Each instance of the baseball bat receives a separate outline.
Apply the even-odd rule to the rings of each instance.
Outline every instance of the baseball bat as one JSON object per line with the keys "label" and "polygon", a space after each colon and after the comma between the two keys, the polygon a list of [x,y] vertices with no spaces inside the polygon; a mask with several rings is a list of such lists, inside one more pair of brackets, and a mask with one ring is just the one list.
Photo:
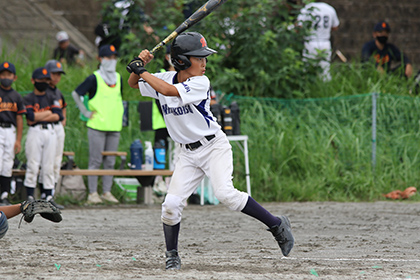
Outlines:
{"label": "baseball bat", "polygon": [[187,19],[180,25],[168,36],[164,39],[151,50],[150,53],[153,54],[181,33],[186,30],[200,21],[222,4],[228,0],[210,0],[207,2],[197,10]]}

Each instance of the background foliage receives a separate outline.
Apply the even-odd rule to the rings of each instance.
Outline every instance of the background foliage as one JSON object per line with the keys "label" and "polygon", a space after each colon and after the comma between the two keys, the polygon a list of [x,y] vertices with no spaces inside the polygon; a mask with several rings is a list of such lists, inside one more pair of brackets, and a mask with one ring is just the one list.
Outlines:
{"label": "background foliage", "polygon": [[[250,165],[253,196],[262,201],[350,200],[354,201],[382,199],[382,193],[417,185],[419,179],[420,159],[418,154],[420,109],[419,100],[415,95],[413,79],[404,79],[394,75],[379,74],[372,65],[361,65],[357,60],[345,64],[332,62],[332,80],[326,83],[319,78],[313,62],[303,63],[301,57],[302,37],[306,31],[296,32],[287,28],[293,23],[293,16],[281,0],[263,0],[257,3],[246,0],[230,0],[192,29],[205,35],[209,46],[217,50],[218,54],[210,56],[206,72],[218,94],[220,103],[228,106],[233,100],[239,103],[241,111],[241,133],[249,136]],[[76,163],[82,168],[87,168],[88,156],[86,126],[79,118],[79,112],[70,94],[81,82],[97,68],[97,61],[87,61],[85,68],[65,66],[66,74],[58,86],[65,95],[68,106],[65,149],[76,152]],[[23,93],[31,91],[33,87],[30,81],[32,71],[51,58],[52,50],[48,46],[40,45],[27,54],[19,49],[2,51],[1,60],[8,60],[16,64],[18,79],[13,88]],[[168,1],[156,1],[153,7],[144,7],[143,1],[137,0],[138,4],[146,9],[155,9],[161,12],[148,15],[147,21],[154,29],[157,36],[162,39],[183,21],[182,6],[187,4],[180,0],[174,0],[168,7]],[[151,49],[157,43],[141,29],[144,21],[135,20],[130,32],[125,33],[118,69],[125,81],[129,78],[125,68],[128,61],[143,48]],[[124,84],[124,100],[128,100],[130,105],[130,126],[123,128],[119,150],[128,151],[132,140],[149,141],[153,139],[153,132],[140,132],[137,103],[145,99],[135,90]],[[371,157],[371,95],[374,91],[381,94],[378,105],[378,143],[377,166],[373,169]],[[234,182],[236,187],[242,190],[246,188],[241,152],[236,145],[232,145],[234,152]],[[152,72],[162,68],[164,51],[159,51],[148,69]],[[25,161],[25,155],[22,151],[17,157]]]}

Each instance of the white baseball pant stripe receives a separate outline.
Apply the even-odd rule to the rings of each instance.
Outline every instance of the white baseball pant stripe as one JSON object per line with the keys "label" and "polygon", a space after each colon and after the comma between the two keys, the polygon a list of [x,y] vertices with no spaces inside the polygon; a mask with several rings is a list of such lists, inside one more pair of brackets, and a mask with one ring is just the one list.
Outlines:
{"label": "white baseball pant stripe", "polygon": [[12,177],[12,171],[14,160],[14,146],[16,139],[16,128],[13,126],[9,128],[4,128],[0,127],[0,175],[6,177]]}
{"label": "white baseball pant stripe", "polygon": [[221,130],[214,139],[207,141],[205,138],[201,141],[204,145],[192,151],[189,150],[183,145],[173,173],[167,195],[162,206],[162,214],[161,218],[163,222],[168,225],[176,225],[181,221],[182,211],[186,204],[188,198],[194,191],[205,175],[210,179],[214,195],[219,201],[230,209],[236,211],[241,211],[245,206],[248,200],[248,194],[240,191],[234,188],[232,180],[233,167],[232,148],[225,134]]}

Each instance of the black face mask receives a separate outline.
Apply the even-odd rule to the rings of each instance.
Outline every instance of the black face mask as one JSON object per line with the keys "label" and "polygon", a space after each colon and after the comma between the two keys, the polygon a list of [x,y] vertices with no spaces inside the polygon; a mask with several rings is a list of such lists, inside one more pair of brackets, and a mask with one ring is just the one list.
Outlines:
{"label": "black face mask", "polygon": [[34,87],[35,85],[35,87],[38,91],[42,92],[46,91],[47,87],[48,89],[49,84],[45,82],[35,82]]}
{"label": "black face mask", "polygon": [[379,41],[378,42],[384,45],[387,43],[388,37],[389,36],[378,36],[375,38]]}
{"label": "black face mask", "polygon": [[9,79],[5,78],[4,79],[0,79],[0,82],[3,87],[7,88],[11,86],[14,80],[13,79]]}

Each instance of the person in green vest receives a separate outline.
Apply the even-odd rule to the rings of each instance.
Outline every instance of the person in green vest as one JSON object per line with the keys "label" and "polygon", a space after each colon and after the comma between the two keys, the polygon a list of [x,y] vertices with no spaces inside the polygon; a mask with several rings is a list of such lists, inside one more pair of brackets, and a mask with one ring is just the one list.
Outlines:
{"label": "person in green vest", "polygon": [[[115,161],[115,156],[102,156],[102,151],[117,151],[122,128],[123,110],[124,112],[122,99],[123,85],[121,75],[116,71],[117,55],[117,51],[113,45],[104,45],[99,50],[99,58],[100,64],[99,69],[88,77],[72,92],[72,96],[82,114],[88,119],[86,124],[88,128],[89,152],[89,162],[88,169],[99,169],[102,163],[104,169],[114,169]],[[113,203],[120,203],[111,193],[111,189],[113,181],[113,176],[103,176],[103,194],[99,197],[98,190],[98,176],[88,176],[88,183],[89,193],[87,202],[90,204],[98,204],[107,201]],[[89,98],[86,107],[79,97],[88,94]]]}

